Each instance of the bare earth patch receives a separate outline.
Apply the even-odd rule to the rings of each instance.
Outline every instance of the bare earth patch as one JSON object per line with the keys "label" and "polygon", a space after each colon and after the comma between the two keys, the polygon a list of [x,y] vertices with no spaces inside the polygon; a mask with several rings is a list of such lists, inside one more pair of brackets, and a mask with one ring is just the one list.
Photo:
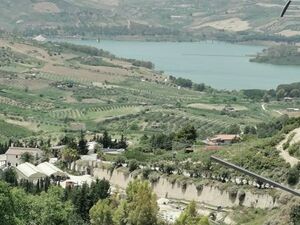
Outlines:
{"label": "bare earth patch", "polygon": [[84,99],[81,101],[82,103],[93,104],[104,103],[104,101],[97,99],[94,98],[90,99]]}
{"label": "bare earth patch", "polygon": [[277,7],[282,8],[282,5],[278,4],[264,3],[256,3],[256,5],[263,7],[270,8]]}
{"label": "bare earth patch", "polygon": [[[220,111],[224,109],[227,106],[224,104],[209,104],[199,103],[196,103],[188,105],[188,107],[193,108],[199,109],[212,110],[216,110]],[[247,108],[243,106],[237,105],[233,105],[230,107],[232,107],[236,110],[240,111],[245,110],[247,110]]]}
{"label": "bare earth patch", "polygon": [[247,30],[251,28],[248,21],[240,20],[242,19],[235,17],[237,18],[231,18],[223,20],[209,22],[196,26],[195,26],[191,29],[197,29],[205,27],[212,27],[219,30],[226,30],[235,32]]}
{"label": "bare earth patch", "polygon": [[290,37],[300,35],[300,31],[289,30],[288,28],[288,30],[284,30],[278,33],[278,34],[282,35],[286,37]]}
{"label": "bare earth patch", "polygon": [[37,125],[37,124],[25,121],[18,121],[10,119],[7,119],[4,121],[10,124],[17,125],[28,129],[35,132],[39,131],[39,129]]}
{"label": "bare earth patch", "polygon": [[60,11],[60,10],[57,6],[56,4],[49,2],[39,2],[41,3],[37,3],[33,5],[33,8],[36,12],[41,13],[59,13]]}

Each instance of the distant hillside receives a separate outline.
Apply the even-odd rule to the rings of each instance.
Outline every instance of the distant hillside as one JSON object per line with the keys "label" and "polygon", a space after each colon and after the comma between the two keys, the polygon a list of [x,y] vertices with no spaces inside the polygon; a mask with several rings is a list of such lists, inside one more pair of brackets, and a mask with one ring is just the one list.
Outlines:
{"label": "distant hillside", "polygon": [[250,40],[255,39],[266,40],[279,40],[285,37],[289,40],[293,40],[300,32],[299,19],[292,8],[285,19],[278,18],[285,1],[279,0],[185,0],[73,0],[2,0],[0,11],[0,27],[5,30],[20,31],[30,36],[42,33],[48,35],[72,35],[96,37],[105,35],[118,36],[166,36],[181,38],[210,38],[215,37],[220,39],[237,40]]}
{"label": "distant hillside", "polygon": [[280,46],[276,46],[265,49],[262,53],[258,53],[256,57],[250,60],[251,62],[266,63],[278,65],[295,65],[299,66],[300,64],[300,53],[299,48],[298,46],[286,45],[282,45]]}

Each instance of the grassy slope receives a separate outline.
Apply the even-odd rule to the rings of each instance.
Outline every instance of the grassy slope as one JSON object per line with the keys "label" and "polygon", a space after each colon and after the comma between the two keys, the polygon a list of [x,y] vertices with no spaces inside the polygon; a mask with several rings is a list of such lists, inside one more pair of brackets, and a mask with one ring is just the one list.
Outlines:
{"label": "grassy slope", "polygon": [[52,26],[70,26],[74,27],[78,25],[85,27],[87,25],[93,25],[97,26],[108,25],[116,26],[121,25],[127,26],[127,19],[132,20],[139,24],[150,25],[157,27],[164,26],[173,29],[191,31],[197,33],[200,28],[195,28],[201,25],[213,21],[218,21],[231,18],[239,18],[249,23],[250,31],[261,31],[269,33],[275,33],[287,29],[297,28],[298,21],[292,18],[284,20],[279,20],[278,16],[281,10],[282,1],[268,1],[270,0],[259,1],[258,5],[253,1],[225,0],[197,1],[199,0],[178,1],[165,0],[161,1],[132,0],[118,1],[109,1],[101,0],[95,1],[89,0],[85,1],[71,0],[60,1],[56,0],[50,2],[59,10],[53,10],[50,6],[46,7],[39,6],[40,1],[35,1],[25,0],[21,2],[17,0],[6,0],[1,4],[0,13],[0,23],[2,27],[10,29],[15,28],[23,29],[28,26],[36,28],[40,28]]}
{"label": "grassy slope", "polygon": [[[83,125],[89,130],[99,130],[106,129],[116,133],[125,130],[134,139],[144,133],[151,134],[159,131],[164,132],[172,132],[187,123],[194,123],[203,138],[214,133],[223,132],[232,124],[238,124],[242,127],[246,125],[270,119],[268,114],[261,110],[260,104],[250,102],[241,95],[226,93],[202,93],[185,89],[179,90],[168,83],[163,83],[164,77],[151,70],[133,67],[129,62],[111,61],[119,67],[103,67],[84,65],[77,61],[78,57],[88,57],[81,52],[72,51],[65,49],[58,54],[53,46],[49,45],[43,46],[16,40],[12,41],[0,40],[0,46],[10,47],[11,51],[18,53],[24,58],[17,63],[10,63],[0,68],[0,110],[6,115],[4,119],[15,120],[15,124],[22,120],[21,125],[43,135],[50,133],[58,133],[71,128],[73,123],[79,123]],[[221,111],[206,109],[193,109],[188,106],[193,103],[212,104],[220,104],[221,109],[225,103],[247,108],[234,115],[222,115]],[[67,87],[62,84],[70,81],[74,82],[74,87]],[[25,68],[23,64],[24,60],[31,65]],[[24,68],[24,69],[17,73],[15,68]],[[140,81],[142,77],[146,78],[150,81]],[[137,75],[131,77],[132,71]],[[37,67],[37,61],[41,63]],[[233,97],[237,97],[235,102]],[[105,81],[109,83],[105,85]]]}

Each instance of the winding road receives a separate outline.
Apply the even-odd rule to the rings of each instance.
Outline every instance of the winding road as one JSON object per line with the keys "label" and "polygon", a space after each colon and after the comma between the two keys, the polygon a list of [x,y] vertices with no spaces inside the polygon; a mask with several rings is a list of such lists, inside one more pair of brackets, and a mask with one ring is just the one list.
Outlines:
{"label": "winding road", "polygon": [[290,155],[288,151],[283,149],[283,145],[287,142],[290,136],[294,133],[296,133],[295,134],[291,141],[290,140],[290,144],[294,144],[295,143],[300,142],[300,128],[296,128],[287,135],[286,136],[284,140],[279,143],[276,147],[280,152],[280,156],[288,163],[293,167],[293,166],[297,165],[300,161],[300,160]]}

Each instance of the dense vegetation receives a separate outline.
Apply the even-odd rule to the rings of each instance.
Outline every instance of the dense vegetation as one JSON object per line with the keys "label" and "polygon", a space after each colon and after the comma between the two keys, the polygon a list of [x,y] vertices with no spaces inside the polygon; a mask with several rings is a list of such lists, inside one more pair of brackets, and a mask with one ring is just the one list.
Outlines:
{"label": "dense vegetation", "polygon": [[[69,188],[63,189],[57,186],[51,186],[45,191],[32,193],[32,189],[28,190],[18,187],[11,187],[6,183],[0,180],[0,201],[1,209],[0,214],[1,222],[6,225],[38,224],[43,225],[49,224],[54,225],[86,225],[90,224],[99,225],[116,225],[129,223],[135,225],[141,224],[150,225],[166,224],[158,217],[158,208],[156,196],[147,182],[137,180],[129,184],[126,190],[126,198],[122,199],[119,195],[109,195],[109,183],[105,180],[98,180],[89,186],[84,183],[81,187]],[[192,203],[183,213],[175,224],[182,225],[186,224],[197,225],[210,225],[207,218],[198,216],[196,212],[195,203]]]}
{"label": "dense vegetation", "polygon": [[[25,0],[21,4],[16,0],[4,2],[0,12],[1,18],[1,26],[4,30],[15,31],[16,34],[22,33],[30,37],[42,34],[49,36],[75,36],[84,38],[121,37],[141,38],[155,40],[189,41],[194,40],[207,40],[216,39],[230,41],[248,41],[257,40],[286,41],[294,41],[299,40],[299,36],[286,37],[277,33],[288,29],[297,31],[297,21],[292,19],[288,22],[280,20],[270,25],[270,21],[275,21],[280,13],[280,7],[271,7],[269,2],[260,3],[230,0],[225,2],[217,0],[203,1],[190,0],[184,4],[180,1],[163,0],[154,2],[129,0],[125,1],[117,1],[112,3],[105,1],[96,2],[89,0],[82,2],[76,0],[44,2]],[[221,29],[217,29],[210,26],[198,26],[202,24],[224,20],[233,18],[237,18],[250,25],[239,31],[232,28]],[[277,1],[273,4],[282,4],[282,1]]]}
{"label": "dense vegetation", "polygon": [[[300,125],[299,118],[290,117],[286,109],[300,107],[298,98],[299,84],[281,85],[275,90],[257,90],[225,91],[215,90],[203,84],[195,84],[189,79],[169,77],[149,69],[154,66],[148,63],[121,59],[99,49],[62,43],[48,43],[42,44],[21,39],[13,39],[9,41],[2,40],[14,52],[26,51],[27,55],[20,54],[29,64],[17,60],[0,68],[0,152],[4,153],[12,143],[16,146],[39,147],[46,154],[40,161],[45,161],[54,156],[59,158],[58,166],[72,173],[72,163],[88,152],[88,141],[96,141],[95,151],[97,158],[109,162],[108,170],[122,169],[133,176],[147,179],[154,184],[163,176],[172,183],[186,187],[189,182],[193,182],[199,190],[205,185],[218,185],[234,195],[236,188],[273,194],[264,184],[257,183],[262,190],[258,190],[250,185],[253,179],[214,163],[210,159],[210,155],[216,155],[245,168],[282,183],[288,184],[297,188],[299,184],[299,166],[290,167],[282,158],[277,146],[284,137]],[[138,205],[140,196],[133,200],[104,194],[94,198],[101,201],[95,202],[93,195],[101,191],[85,186],[63,191],[59,188],[47,184],[46,190],[44,183],[37,186],[24,182],[17,182],[12,177],[11,171],[6,171],[3,179],[15,187],[10,192],[24,189],[28,198],[25,203],[29,205],[41,196],[52,198],[59,206],[67,208],[69,212],[61,211],[62,218],[60,222],[68,225],[70,216],[76,214],[80,217],[74,217],[79,224],[94,223],[122,224],[116,218],[137,223],[137,214],[153,209],[153,216],[148,221],[162,224],[156,214],[157,208],[146,184],[140,184],[153,204],[134,208],[133,203]],[[216,150],[211,150],[202,142],[218,134],[234,134],[242,137],[229,145],[217,146]],[[195,213],[192,205],[176,223],[181,224],[206,224],[206,219]],[[285,145],[285,149],[293,156],[298,156],[299,145],[290,143]],[[104,153],[109,149],[127,149],[119,156]],[[241,177],[249,182],[239,186],[229,180]],[[51,146],[66,145],[65,149],[60,152],[52,151]],[[22,162],[33,162],[29,155],[22,155]],[[109,189],[107,183],[100,182],[103,190]],[[38,67],[34,62],[36,58],[44,62]],[[4,57],[15,57],[15,53]],[[103,222],[99,217],[108,219]],[[285,97],[294,97],[287,101]],[[43,210],[44,205],[37,205]],[[30,211],[33,216],[36,211]],[[37,221],[35,217],[29,219]],[[38,220],[37,224],[44,224]]]}
{"label": "dense vegetation", "polygon": [[258,54],[255,58],[250,60],[251,62],[266,63],[281,65],[300,65],[300,54],[298,50],[298,47],[294,45],[282,45],[280,46],[276,46],[263,50],[263,52]]}

